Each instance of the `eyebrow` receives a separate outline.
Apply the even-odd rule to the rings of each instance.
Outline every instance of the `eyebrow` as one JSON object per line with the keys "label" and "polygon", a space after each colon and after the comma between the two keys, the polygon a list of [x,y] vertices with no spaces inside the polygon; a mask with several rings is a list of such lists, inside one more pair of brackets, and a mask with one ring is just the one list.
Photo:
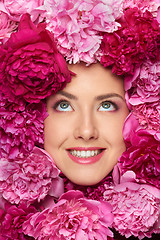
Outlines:
{"label": "eyebrow", "polygon": [[123,100],[124,101],[126,100],[120,95],[116,93],[106,93],[108,94],[101,95],[96,97],[96,100],[103,100],[107,98],[117,97]]}
{"label": "eyebrow", "polygon": [[70,99],[77,100],[79,99],[76,97],[76,96],[64,91],[59,91],[61,92],[56,93],[62,95]]}
{"label": "eyebrow", "polygon": [[[97,101],[103,100],[107,98],[110,98],[117,97],[123,100],[124,101],[126,100],[120,95],[116,93],[108,93],[106,94],[100,95],[95,98]],[[70,99],[77,100],[79,99],[74,95],[70,93],[63,91],[59,91],[61,92],[56,93],[62,95]]]}

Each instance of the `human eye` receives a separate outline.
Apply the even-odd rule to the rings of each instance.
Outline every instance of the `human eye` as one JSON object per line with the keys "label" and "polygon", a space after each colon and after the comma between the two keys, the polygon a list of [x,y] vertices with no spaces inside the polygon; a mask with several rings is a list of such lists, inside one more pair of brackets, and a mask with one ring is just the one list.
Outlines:
{"label": "human eye", "polygon": [[105,101],[103,102],[102,102],[98,110],[101,111],[114,111],[118,110],[118,108],[117,104],[111,101]]}
{"label": "human eye", "polygon": [[62,112],[67,111],[65,112],[69,111],[67,112],[72,111],[73,111],[73,109],[68,101],[65,100],[61,100],[59,101],[55,104],[53,108],[57,111]]}

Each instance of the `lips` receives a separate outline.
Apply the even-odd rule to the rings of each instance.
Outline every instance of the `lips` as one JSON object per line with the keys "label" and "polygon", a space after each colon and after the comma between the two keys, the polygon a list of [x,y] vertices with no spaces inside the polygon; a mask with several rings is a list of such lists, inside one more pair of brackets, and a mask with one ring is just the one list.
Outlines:
{"label": "lips", "polygon": [[75,162],[81,164],[91,164],[96,162],[100,160],[100,159],[104,153],[104,150],[106,149],[98,148],[75,148],[71,149],[67,149],[67,152],[70,158]]}

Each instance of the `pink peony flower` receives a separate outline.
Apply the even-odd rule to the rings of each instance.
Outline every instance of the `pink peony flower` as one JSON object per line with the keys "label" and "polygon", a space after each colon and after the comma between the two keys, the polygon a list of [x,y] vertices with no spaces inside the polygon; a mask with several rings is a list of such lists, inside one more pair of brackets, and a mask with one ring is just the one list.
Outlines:
{"label": "pink peony flower", "polygon": [[149,102],[158,101],[160,98],[160,61],[153,63],[149,61],[145,61],[140,67],[136,68],[133,76],[129,76],[125,78],[125,90],[129,92],[129,102],[131,105],[135,105],[140,104],[145,102]]}
{"label": "pink peony flower", "polygon": [[95,62],[99,55],[100,54],[99,49],[101,42],[102,37],[100,36],[100,32],[105,31],[112,32],[117,29],[120,24],[115,20],[120,17],[122,13],[122,0],[118,1],[118,0],[105,1],[101,0],[82,0],[78,1],[74,0],[60,1],[53,0],[53,1],[47,0],[45,1],[46,13],[45,15],[47,24],[47,29],[53,32],[56,39],[58,43],[58,47],[60,51],[67,59],[71,63],[76,63],[80,61],[83,61],[89,64]]}
{"label": "pink peony flower", "polygon": [[139,122],[139,124],[151,134],[158,138],[158,134],[160,133],[160,126],[159,122],[160,118],[160,106],[159,102],[154,102],[152,103],[141,104],[139,105],[133,106],[133,114],[135,115]]}
{"label": "pink peony flower", "polygon": [[11,102],[18,102],[20,98],[24,98],[27,102],[31,103],[35,102],[38,103],[42,99],[47,97],[61,89],[70,81],[71,77],[65,61],[63,57],[59,54],[57,49],[53,41],[49,32],[45,29],[43,24],[39,24],[37,28],[33,23],[32,23],[28,14],[25,14],[21,19],[18,32],[12,34],[9,40],[1,47],[0,64],[0,78],[1,90]]}
{"label": "pink peony flower", "polygon": [[129,170],[131,170],[135,172],[136,176],[136,178],[140,180],[145,183],[148,183],[159,188],[160,188],[160,160],[159,156],[160,150],[159,138],[158,140],[152,135],[147,131],[141,128],[134,114],[130,114],[132,115],[129,115],[124,125],[124,138],[126,143],[127,149],[122,155],[119,159],[120,168],[122,173],[122,174]]}
{"label": "pink peony flower", "polygon": [[107,240],[108,236],[112,237],[112,233],[108,227],[111,226],[113,220],[113,216],[111,212],[111,208],[110,204],[104,202],[100,202],[93,200],[89,200],[84,198],[82,193],[78,191],[69,191],[63,195],[62,195],[58,203],[51,207],[46,209],[41,212],[35,214],[23,224],[23,229],[24,233],[34,237],[35,239],[42,240],[52,240],[50,239],[59,240],[66,239],[70,240],[73,239],[77,240],[81,239],[85,240],[98,239]]}
{"label": "pink peony flower", "polygon": [[121,177],[120,182],[110,187],[106,186],[106,190],[104,193],[104,199],[108,202],[113,206],[113,210],[114,218],[113,226],[120,234],[125,235],[126,238],[133,236],[138,237],[140,240],[146,236],[150,238],[152,233],[160,233],[160,228],[159,221],[160,211],[159,207],[160,201],[160,190],[152,186],[143,184],[137,184],[135,180],[135,175],[132,171],[128,171]]}
{"label": "pink peony flower", "polygon": [[25,240],[34,239],[24,235],[22,231],[22,226],[23,222],[27,220],[30,216],[37,212],[35,208],[32,206],[27,207],[25,204],[22,204],[18,206],[14,205],[8,206],[7,205],[5,211],[0,209],[0,239],[3,240]]}
{"label": "pink peony flower", "polygon": [[144,60],[149,59],[152,61],[154,61],[159,58],[160,32],[160,28],[158,23],[156,19],[154,19],[151,13],[146,11],[145,13],[141,13],[137,8],[132,8],[134,9],[129,9],[124,12],[124,18],[120,20],[122,26],[116,31],[112,33],[106,33],[104,34],[101,46],[102,52],[103,54],[101,58],[101,64],[106,67],[112,65],[113,65],[113,70],[112,68],[113,73],[120,75],[127,73],[133,74],[135,65],[137,64],[141,64]]}
{"label": "pink peony flower", "polygon": [[2,43],[5,39],[9,38],[11,33],[14,32],[17,28],[17,23],[9,18],[8,14],[2,11],[0,11],[0,41],[2,41]]}
{"label": "pink peony flower", "polygon": [[137,7],[138,8],[143,12],[145,12],[147,10],[151,12],[155,17],[157,14],[158,9],[160,6],[160,1],[158,0],[140,0],[142,1],[136,0],[125,0],[123,3],[123,5],[124,9]]}
{"label": "pink peony flower", "polygon": [[[24,111],[13,111],[12,106],[10,105],[6,105],[5,108],[3,106],[0,110],[0,139],[1,137],[0,146],[0,156],[5,156],[7,155],[10,159],[14,159],[20,152],[25,154],[28,152],[32,151],[33,147],[36,145],[41,147],[43,146],[44,136],[44,120],[47,116],[45,103],[41,102],[37,104],[31,104],[27,105]],[[8,108],[8,110],[5,109]]]}
{"label": "pink peony flower", "polygon": [[14,161],[10,161],[6,158],[0,158],[0,170],[1,168],[0,177],[0,191],[3,197],[7,200],[13,204],[17,204],[23,202],[29,204],[35,201],[39,201],[44,198],[48,194],[56,198],[60,196],[63,192],[63,184],[58,176],[59,175],[59,171],[53,163],[53,161],[49,155],[43,150],[39,149],[35,147],[33,151],[27,156],[20,154]]}
{"label": "pink peony flower", "polygon": [[[19,21],[20,16],[26,13],[30,13],[33,16],[34,20],[37,17],[38,13],[38,10],[41,5],[43,5],[44,1],[44,0],[12,0],[3,0],[3,3],[5,8],[9,13],[12,17],[14,19],[18,21]],[[37,12],[36,17],[34,16],[35,14],[35,10],[37,10]],[[42,12],[40,11],[39,11],[40,14]],[[34,15],[33,15],[33,11],[34,13]]]}

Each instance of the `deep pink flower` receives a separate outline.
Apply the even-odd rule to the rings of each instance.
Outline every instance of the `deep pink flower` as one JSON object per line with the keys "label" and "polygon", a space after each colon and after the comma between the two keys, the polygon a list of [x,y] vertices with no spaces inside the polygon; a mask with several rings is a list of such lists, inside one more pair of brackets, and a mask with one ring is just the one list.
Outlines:
{"label": "deep pink flower", "polygon": [[47,24],[47,28],[54,33],[54,36],[57,41],[60,52],[71,62],[76,63],[80,61],[83,61],[89,64],[95,62],[100,53],[98,51],[100,46],[102,37],[100,36],[100,32],[109,31],[107,32],[112,32],[117,29],[120,24],[115,20],[120,17],[122,13],[122,0],[118,1],[118,0],[105,1],[101,0],[89,0],[91,1],[83,0],[78,1],[74,0],[64,0],[60,1],[52,0],[54,1],[46,0],[45,3],[46,13],[45,15]]}
{"label": "deep pink flower", "polygon": [[[145,135],[144,132],[138,132],[139,137],[141,137],[142,141],[141,141],[138,146],[138,142],[137,141],[137,146],[131,145],[122,155],[119,160],[122,173],[126,172],[128,170],[132,170],[136,173],[136,177],[146,183],[150,183],[158,188],[160,188],[160,160],[159,156],[160,152],[160,148],[159,141],[156,141],[152,135]],[[135,137],[135,142],[136,140],[136,135]]]}
{"label": "deep pink flower", "polygon": [[149,61],[145,61],[141,66],[136,68],[133,76],[129,76],[125,78],[125,90],[128,91],[129,97],[129,102],[131,105],[135,105],[140,104],[145,102],[149,102],[158,101],[160,98],[160,61],[153,63]]}
{"label": "deep pink flower", "polygon": [[29,204],[35,201],[39,202],[42,198],[43,200],[47,194],[57,198],[63,193],[63,184],[60,179],[58,175],[59,175],[59,171],[53,163],[53,161],[49,155],[45,151],[35,147],[33,151],[28,156],[24,156],[21,154],[16,158],[12,161],[10,161],[6,158],[1,158],[0,163],[0,170],[1,168],[0,177],[0,191],[5,199],[14,204],[14,203],[18,204],[20,202],[25,202]]}
{"label": "deep pink flower", "polygon": [[45,26],[43,23],[38,25],[38,28],[32,23],[28,14],[22,16],[19,26],[19,31],[12,34],[10,38],[0,50],[1,51],[0,58],[0,90],[13,102],[18,102],[20,98],[24,98],[28,103],[37,102],[47,97],[61,89],[70,81],[71,77],[65,61],[58,51],[53,41],[49,32],[45,30]]}
{"label": "deep pink flower", "polygon": [[35,239],[42,240],[59,240],[66,239],[70,240],[74,239],[77,240],[84,239],[88,240],[95,239],[102,239],[106,240],[108,236],[112,237],[112,233],[108,227],[111,226],[113,220],[113,216],[111,212],[111,206],[106,202],[100,202],[93,200],[89,200],[84,198],[82,193],[78,191],[69,191],[60,198],[58,203],[51,207],[44,210],[40,213],[35,214],[23,224],[24,233],[34,237]]}
{"label": "deep pink flower", "polygon": [[160,148],[159,139],[157,139],[146,130],[142,129],[135,115],[134,114],[130,114],[127,119],[124,125],[124,138],[126,143],[127,149],[122,155],[119,159],[120,167],[122,174],[127,171],[130,170],[134,171],[136,175],[136,178],[146,183],[152,184],[158,188],[160,188],[160,160],[159,156],[160,152]]}
{"label": "deep pink flower", "polygon": [[[7,156],[13,160],[20,152],[24,154],[31,151],[35,145],[42,147],[44,139],[44,120],[47,116],[45,103],[41,102],[36,104],[30,104],[22,111],[13,111],[12,105],[7,104],[3,107],[1,107],[0,112],[0,139],[1,137],[0,146],[0,156]],[[16,105],[13,107],[16,108]]]}
{"label": "deep pink flower", "polygon": [[105,33],[102,42],[101,47],[103,55],[102,54],[101,62],[105,67],[113,65],[112,71],[117,74],[120,75],[125,73],[129,73],[133,74],[135,64],[140,64],[147,59],[154,60],[159,58],[160,36],[160,28],[157,20],[153,18],[152,14],[148,12],[142,13],[136,8],[132,8],[134,9],[129,9],[124,12],[124,18],[120,21],[122,26],[116,31],[112,33]]}
{"label": "deep pink flower", "polygon": [[106,186],[106,190],[104,193],[104,199],[112,205],[113,209],[114,219],[113,226],[118,232],[126,237],[134,236],[140,239],[144,238],[145,236],[150,237],[152,233],[160,233],[160,226],[159,221],[160,211],[159,207],[160,201],[160,190],[152,186],[143,184],[138,184],[135,179],[135,175],[132,171],[128,171],[120,178],[120,183],[116,183],[112,186]]}
{"label": "deep pink flower", "polygon": [[5,211],[0,209],[0,239],[3,240],[26,240],[33,239],[29,237],[24,235],[22,231],[22,226],[23,222],[27,220],[30,216],[37,212],[37,210],[32,206],[27,207],[25,204],[22,204],[18,206],[14,205],[8,206],[7,205]]}

